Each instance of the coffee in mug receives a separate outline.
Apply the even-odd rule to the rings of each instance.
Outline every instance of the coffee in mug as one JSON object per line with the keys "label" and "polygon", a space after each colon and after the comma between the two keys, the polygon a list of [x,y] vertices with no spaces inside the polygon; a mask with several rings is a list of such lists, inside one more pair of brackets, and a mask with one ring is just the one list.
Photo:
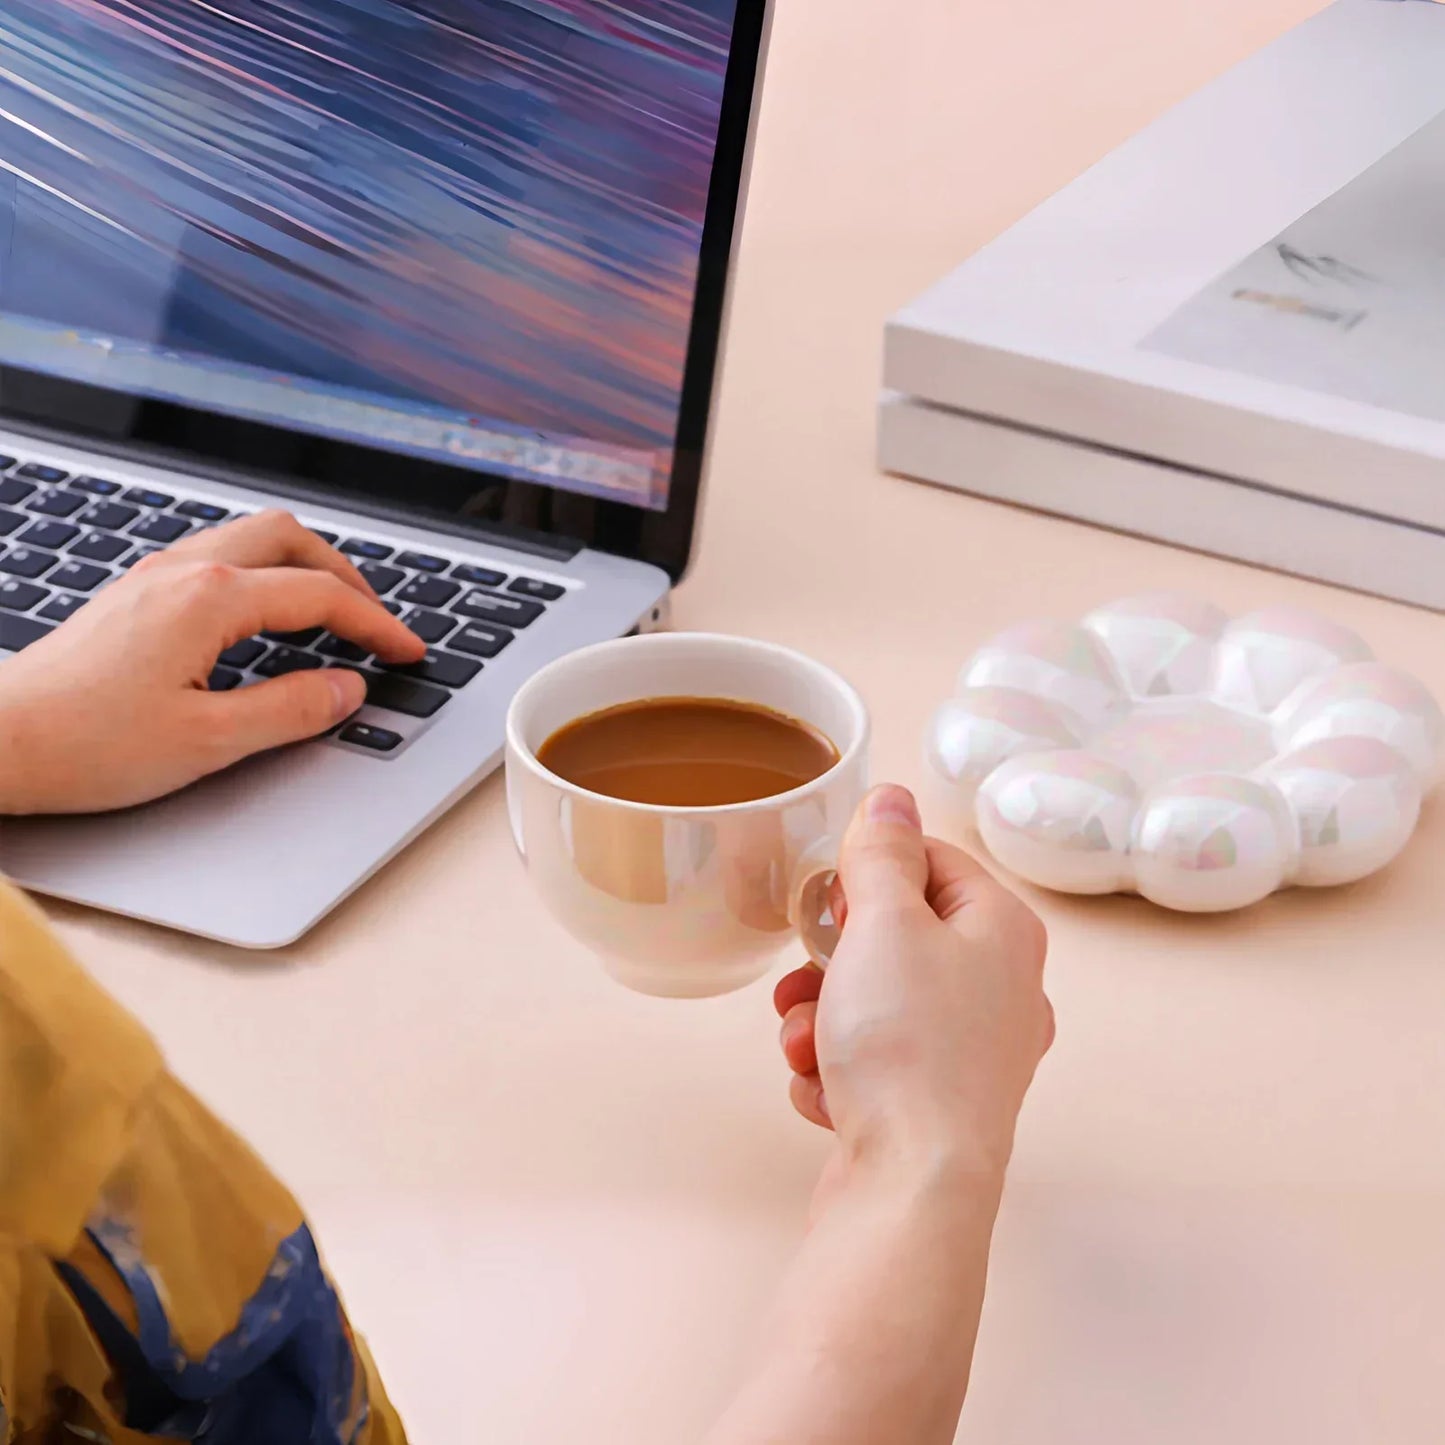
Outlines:
{"label": "coffee in mug", "polygon": [[538,762],[563,779],[605,797],[668,807],[712,807],[757,801],[792,791],[823,775],[839,762],[839,751],[829,738],[806,723],[758,704],[719,698],[656,698],[615,706],[581,718],[554,733],[538,751]]}

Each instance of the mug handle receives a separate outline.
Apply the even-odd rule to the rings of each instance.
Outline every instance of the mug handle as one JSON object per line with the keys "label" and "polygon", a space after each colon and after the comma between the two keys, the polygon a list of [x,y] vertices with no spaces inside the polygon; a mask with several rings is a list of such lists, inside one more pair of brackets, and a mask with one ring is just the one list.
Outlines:
{"label": "mug handle", "polygon": [[820,841],[804,853],[795,870],[789,897],[788,918],[814,964],[824,970],[829,965],[841,939],[841,927],[833,916],[829,899],[829,889],[836,878],[841,842],[831,838]]}

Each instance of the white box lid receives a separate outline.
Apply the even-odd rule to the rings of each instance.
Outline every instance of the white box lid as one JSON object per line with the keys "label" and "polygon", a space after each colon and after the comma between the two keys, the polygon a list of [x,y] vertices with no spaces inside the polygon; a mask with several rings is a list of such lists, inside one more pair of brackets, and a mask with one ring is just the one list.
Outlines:
{"label": "white box lid", "polygon": [[[1375,186],[1377,163],[1410,140],[1416,168],[1440,154],[1436,183],[1409,222],[1423,236],[1438,214],[1438,316],[1445,325],[1445,11],[1431,0],[1339,0],[1162,117],[1044,204],[895,317],[888,328],[885,385],[925,401],[1435,527],[1445,528],[1445,329],[1438,350],[1422,347],[1400,397],[1362,399],[1358,380],[1380,370],[1360,363],[1361,345],[1385,347],[1391,307],[1368,293],[1355,320],[1348,297],[1361,286],[1399,286],[1370,265],[1393,241],[1389,224],[1363,239],[1365,265],[1346,256],[1332,275],[1319,267],[1340,258],[1299,246],[1304,271],[1283,286],[1259,288],[1251,279],[1280,264],[1279,244],[1303,230],[1308,241],[1338,233]],[[1329,213],[1308,214],[1355,182]]]}

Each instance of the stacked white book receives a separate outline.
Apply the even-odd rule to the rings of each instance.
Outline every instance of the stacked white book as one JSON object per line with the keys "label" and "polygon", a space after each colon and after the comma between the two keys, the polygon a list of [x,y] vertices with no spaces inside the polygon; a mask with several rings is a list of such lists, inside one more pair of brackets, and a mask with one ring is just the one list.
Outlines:
{"label": "stacked white book", "polygon": [[1192,97],[1060,192],[897,316],[888,326],[879,451],[889,471],[1445,610],[1445,7],[1426,0],[1340,0]]}

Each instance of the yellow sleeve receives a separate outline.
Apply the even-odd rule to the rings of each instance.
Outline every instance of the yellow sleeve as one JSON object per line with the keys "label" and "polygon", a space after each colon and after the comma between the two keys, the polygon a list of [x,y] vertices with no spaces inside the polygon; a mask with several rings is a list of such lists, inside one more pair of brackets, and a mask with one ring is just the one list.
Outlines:
{"label": "yellow sleeve", "polygon": [[127,1151],[133,1110],[164,1072],[160,1054],[144,1031],[79,969],[51,933],[41,913],[11,887],[0,882],[0,1237],[34,1244],[54,1254],[63,1254],[75,1240],[103,1183]]}
{"label": "yellow sleeve", "polygon": [[298,1205],[256,1156],[168,1073],[151,1039],[59,947],[37,909],[0,882],[0,1411],[0,1444],[50,1435],[64,1424],[117,1443],[153,1438],[190,1438],[204,1423],[208,1439],[327,1445],[403,1445],[404,1434],[363,1344],[354,1335]]}
{"label": "yellow sleeve", "polygon": [[15,1357],[18,1296],[17,1262],[11,1249],[5,1243],[0,1243],[0,1445],[11,1445],[14,1435],[9,1404],[15,1389]]}
{"label": "yellow sleeve", "polygon": [[82,1404],[87,1393],[104,1407],[104,1389],[112,1371],[77,1304],[62,1283],[53,1264],[78,1244],[93,1202],[128,1147],[131,1118],[137,1103],[162,1075],[162,1060],[146,1034],[79,970],[51,934],[41,914],[21,895],[0,881],[0,1406],[3,1443],[45,1430],[55,1420],[57,1379],[77,1397],[65,1408],[78,1425],[89,1414],[100,1420]]}

